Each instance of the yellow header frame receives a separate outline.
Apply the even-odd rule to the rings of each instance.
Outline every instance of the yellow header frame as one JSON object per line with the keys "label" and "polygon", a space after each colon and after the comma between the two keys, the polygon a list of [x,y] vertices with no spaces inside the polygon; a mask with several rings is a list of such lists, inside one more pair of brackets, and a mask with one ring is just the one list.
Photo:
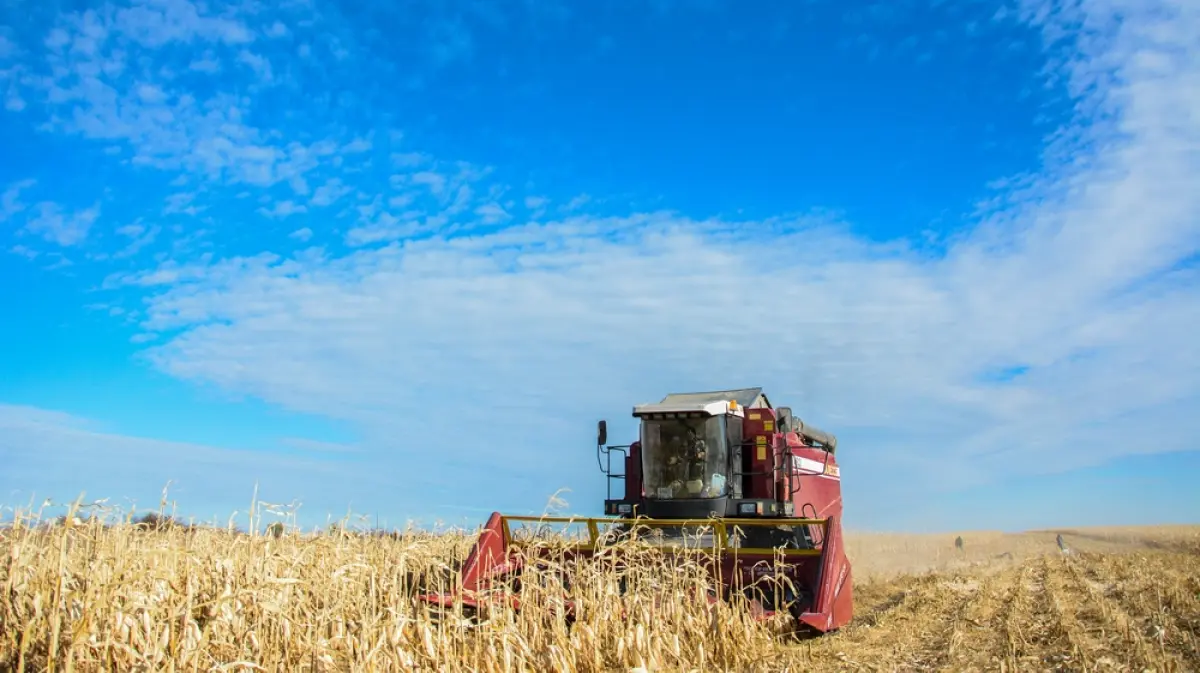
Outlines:
{"label": "yellow header frame", "polygon": [[501,515],[501,522],[505,545],[526,546],[534,543],[513,539],[509,522],[586,524],[589,541],[567,545],[570,549],[595,551],[599,546],[599,524],[612,525],[628,525],[638,527],[712,527],[714,544],[710,545],[655,547],[650,548],[678,551],[729,551],[735,554],[760,555],[770,555],[781,554],[786,557],[806,557],[821,556],[823,548],[809,549],[730,547],[729,542],[729,528],[748,527],[771,528],[782,526],[820,526],[827,533],[828,519],[785,518],[662,519],[640,518],[633,519],[586,517],[561,517],[511,516]]}

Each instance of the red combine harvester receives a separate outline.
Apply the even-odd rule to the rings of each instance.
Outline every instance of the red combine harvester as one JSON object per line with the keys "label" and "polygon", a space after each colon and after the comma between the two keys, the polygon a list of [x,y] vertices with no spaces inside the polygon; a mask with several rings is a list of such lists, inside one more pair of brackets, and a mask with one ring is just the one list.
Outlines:
{"label": "red combine harvester", "polygon": [[[708,557],[723,590],[710,594],[710,601],[742,594],[755,615],[764,619],[786,610],[799,624],[821,633],[841,628],[852,618],[852,572],[844,550],[841,524],[842,506],[840,474],[835,457],[836,438],[795,418],[788,407],[773,408],[760,388],[745,389],[668,395],[660,403],[635,406],[632,415],[640,420],[640,439],[627,446],[608,446],[606,421],[598,423],[598,459],[610,482],[604,518],[524,517],[493,513],[461,569],[461,589],[453,595],[431,594],[420,597],[427,603],[475,608],[498,598],[520,609],[520,593],[510,581],[533,546],[513,534],[512,523],[584,525],[586,532],[567,548],[571,556],[592,557],[616,538],[649,543],[650,548]],[[624,480],[624,497],[612,498],[613,479]],[[613,470],[613,454],[623,463],[621,473]]]}

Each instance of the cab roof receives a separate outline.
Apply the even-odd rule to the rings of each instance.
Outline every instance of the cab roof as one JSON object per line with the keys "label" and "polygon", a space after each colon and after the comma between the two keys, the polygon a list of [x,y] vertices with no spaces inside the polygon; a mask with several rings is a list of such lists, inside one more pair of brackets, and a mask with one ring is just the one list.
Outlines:
{"label": "cab roof", "polygon": [[[702,413],[716,415],[727,413],[742,415],[742,410],[748,408],[770,408],[770,404],[760,388],[741,389],[669,394],[658,403],[635,405],[633,412],[635,416],[666,413]],[[731,410],[730,401],[736,404]]]}
{"label": "cab roof", "polygon": [[770,408],[770,404],[763,392],[761,387],[702,392],[682,393],[672,393],[664,397],[659,404],[668,405],[705,405],[715,402],[722,402],[735,401],[739,407],[748,408]]}

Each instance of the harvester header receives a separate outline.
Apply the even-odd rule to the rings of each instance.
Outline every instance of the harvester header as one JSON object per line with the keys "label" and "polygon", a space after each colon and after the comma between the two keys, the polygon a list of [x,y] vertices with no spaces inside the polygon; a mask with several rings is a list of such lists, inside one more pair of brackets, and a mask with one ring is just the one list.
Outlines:
{"label": "harvester header", "polygon": [[[670,549],[691,530],[708,528],[701,548],[711,555],[726,598],[732,592],[751,597],[755,613],[766,617],[784,609],[800,623],[821,633],[841,627],[852,617],[851,567],[843,549],[841,475],[835,456],[837,437],[802,421],[788,407],[774,407],[760,387],[704,392],[668,394],[659,402],[633,406],[633,416],[639,420],[638,439],[627,445],[608,445],[606,421],[598,423],[597,457],[610,485],[603,509],[609,518],[572,518],[587,531],[571,548],[571,553],[585,557],[595,553],[616,535],[623,540],[649,530]],[[493,514],[463,569],[463,594],[458,598],[469,602],[518,566],[513,557],[520,546],[513,539],[509,523],[525,519]],[[765,575],[787,580],[789,591],[771,596],[744,587],[743,581],[757,584]],[[761,564],[784,558],[788,567],[764,572]],[[427,601],[444,603],[451,597],[430,595]],[[623,482],[623,493],[613,494],[613,481]]]}

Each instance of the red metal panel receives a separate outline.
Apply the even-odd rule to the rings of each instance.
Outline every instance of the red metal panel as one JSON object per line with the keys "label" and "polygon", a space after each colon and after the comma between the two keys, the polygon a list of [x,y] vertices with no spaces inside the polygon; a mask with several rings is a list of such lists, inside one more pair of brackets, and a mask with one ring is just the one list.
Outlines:
{"label": "red metal panel", "polygon": [[800,615],[801,621],[823,632],[839,629],[851,619],[853,606],[851,567],[845,554],[840,519],[832,519],[829,525],[824,546],[821,568],[820,585],[817,589],[817,599],[813,609]]}
{"label": "red metal panel", "polygon": [[745,443],[743,449],[745,471],[753,474],[747,480],[743,497],[748,498],[771,498],[775,496],[774,481],[772,471],[776,461],[776,421],[774,409],[746,409],[743,424],[743,435]]}
{"label": "red metal panel", "polygon": [[637,502],[643,497],[642,466],[640,441],[636,441],[631,444],[629,453],[625,460],[625,492],[624,499],[628,502]]}
{"label": "red metal panel", "polygon": [[842,512],[842,501],[840,471],[834,455],[817,448],[794,445],[789,449],[792,457],[793,484],[799,488],[792,496],[796,516],[816,518],[836,517],[840,519]]}

